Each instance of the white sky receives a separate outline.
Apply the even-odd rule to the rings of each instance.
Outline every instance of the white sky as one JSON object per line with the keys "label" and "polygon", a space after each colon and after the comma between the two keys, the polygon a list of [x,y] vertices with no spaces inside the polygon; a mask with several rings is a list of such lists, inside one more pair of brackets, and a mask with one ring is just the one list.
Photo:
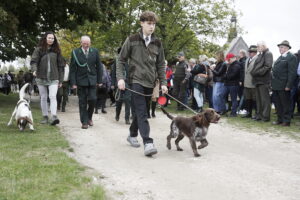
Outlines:
{"label": "white sky", "polygon": [[300,49],[300,0],[235,0],[236,9],[241,11],[243,15],[238,20],[239,23],[243,28],[246,33],[242,36],[248,45],[257,44],[257,42],[262,40],[266,42],[270,50],[273,54],[275,60],[280,55],[278,49],[277,44],[281,43],[284,40],[288,40],[292,47],[291,51],[295,53]]}

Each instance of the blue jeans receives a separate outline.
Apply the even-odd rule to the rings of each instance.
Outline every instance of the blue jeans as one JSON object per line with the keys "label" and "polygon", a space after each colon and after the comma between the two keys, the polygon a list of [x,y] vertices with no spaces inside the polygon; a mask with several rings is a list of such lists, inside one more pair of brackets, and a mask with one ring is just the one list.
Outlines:
{"label": "blue jeans", "polygon": [[231,115],[236,115],[238,104],[237,98],[239,89],[239,88],[238,84],[237,86],[225,86],[224,95],[224,96],[228,96],[226,95],[230,94],[232,105],[231,111]]}
{"label": "blue jeans", "polygon": [[220,82],[216,82],[213,87],[213,98],[212,96],[213,102],[213,107],[216,111],[217,112],[224,112],[226,111],[225,100],[224,94],[225,88],[224,83]]}
{"label": "blue jeans", "polygon": [[203,106],[203,96],[202,92],[198,89],[194,87],[194,96],[196,100],[198,107],[198,108],[202,108]]}

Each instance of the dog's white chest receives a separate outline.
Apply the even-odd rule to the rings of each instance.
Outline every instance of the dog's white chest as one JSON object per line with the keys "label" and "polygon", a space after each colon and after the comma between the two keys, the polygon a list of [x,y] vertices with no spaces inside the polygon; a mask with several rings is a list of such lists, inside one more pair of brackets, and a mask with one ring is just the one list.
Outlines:
{"label": "dog's white chest", "polygon": [[194,133],[195,140],[198,141],[205,139],[206,139],[206,137],[208,129],[205,127],[196,127]]}

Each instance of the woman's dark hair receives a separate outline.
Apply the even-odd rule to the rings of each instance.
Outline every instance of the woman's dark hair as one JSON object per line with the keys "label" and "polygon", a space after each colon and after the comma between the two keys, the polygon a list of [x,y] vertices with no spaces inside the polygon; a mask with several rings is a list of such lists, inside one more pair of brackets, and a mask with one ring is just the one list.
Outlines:
{"label": "woman's dark hair", "polygon": [[45,32],[45,34],[43,34],[39,42],[38,47],[41,47],[42,51],[42,52],[46,52],[48,49],[47,39],[47,35],[52,34],[54,37],[54,41],[50,48],[50,51],[52,51],[58,54],[62,53],[61,52],[57,39],[54,33],[50,31],[46,31],[48,32]]}

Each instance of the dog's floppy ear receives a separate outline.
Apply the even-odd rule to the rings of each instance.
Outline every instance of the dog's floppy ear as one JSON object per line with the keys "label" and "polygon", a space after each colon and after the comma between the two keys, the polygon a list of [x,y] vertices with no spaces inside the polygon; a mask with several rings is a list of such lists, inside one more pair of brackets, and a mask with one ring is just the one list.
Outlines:
{"label": "dog's floppy ear", "polygon": [[192,118],[195,123],[199,126],[204,126],[202,125],[206,126],[208,123],[209,122],[206,118],[202,112],[201,114],[199,114],[195,116]]}
{"label": "dog's floppy ear", "polygon": [[33,124],[32,120],[28,117],[26,117],[27,122],[33,125]]}

